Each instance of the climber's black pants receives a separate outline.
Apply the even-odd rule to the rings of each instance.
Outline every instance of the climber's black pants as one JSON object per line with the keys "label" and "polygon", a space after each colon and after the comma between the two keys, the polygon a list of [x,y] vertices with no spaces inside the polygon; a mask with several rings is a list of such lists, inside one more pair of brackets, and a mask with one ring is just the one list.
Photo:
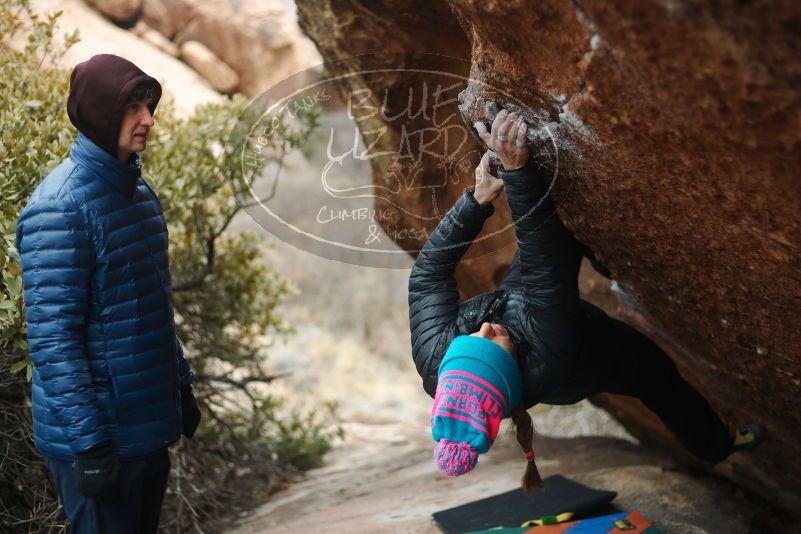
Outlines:
{"label": "climber's black pants", "polygon": [[[579,305],[584,313],[584,322],[582,352],[576,372],[553,394],[541,400],[546,404],[571,404],[598,393],[605,392],[636,397],[658,416],[688,450],[701,460],[716,464],[726,458],[731,451],[732,441],[727,428],[705,398],[681,377],[674,362],[650,339],[632,327],[611,317],[591,303],[580,300]],[[515,260],[503,285],[516,284],[519,276],[519,262]]]}
{"label": "climber's black pants", "polygon": [[593,305],[582,301],[580,304],[587,318],[584,347],[583,364],[591,373],[584,393],[589,396],[602,392],[631,396],[639,399],[665,423],[687,449],[700,459],[714,464],[726,458],[731,451],[732,441],[727,428],[705,398],[681,377],[674,362],[649,338],[630,326],[610,317]]}

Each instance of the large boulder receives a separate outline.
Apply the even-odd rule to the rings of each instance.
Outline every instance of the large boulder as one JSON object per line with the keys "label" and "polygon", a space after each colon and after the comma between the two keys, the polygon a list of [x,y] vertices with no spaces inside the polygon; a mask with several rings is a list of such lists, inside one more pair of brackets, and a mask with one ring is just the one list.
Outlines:
{"label": "large boulder", "polygon": [[[801,512],[801,409],[801,317],[796,311],[801,291],[798,269],[801,244],[801,37],[801,3],[754,1],[628,1],[620,2],[549,0],[526,4],[486,0],[440,2],[381,0],[298,0],[301,26],[338,72],[356,72],[379,60],[361,55],[379,51],[406,53],[383,67],[404,68],[409,54],[428,52],[469,60],[471,80],[460,97],[458,122],[492,118],[500,105],[517,104],[529,121],[531,146],[560,164],[553,192],[563,222],[603,260],[614,276],[621,304],[609,295],[609,284],[597,283],[585,295],[636,323],[670,353],[684,375],[729,420],[763,422],[769,438],[758,451],[733,456],[716,470],[791,510]],[[641,438],[679,450],[664,428],[637,401],[604,395],[597,400]],[[511,255],[507,250],[461,267],[457,274],[465,295],[492,287]],[[364,86],[394,102],[403,100],[410,78],[428,76],[411,72],[400,84],[396,75],[351,77],[339,83],[343,96]],[[395,200],[404,207],[431,212],[431,195],[417,190],[399,192]],[[464,183],[441,183],[437,196],[444,207],[461,193]],[[375,184],[384,183],[391,169],[388,158],[372,158]],[[389,137],[376,148],[391,147],[400,135],[397,124],[389,124]],[[435,169],[422,168],[418,179],[438,184]],[[509,220],[503,204],[498,205],[501,217],[490,224],[489,233]],[[381,125],[379,116],[359,123],[362,133]],[[459,150],[465,153],[482,148],[475,139]],[[454,58],[452,69],[463,73],[464,65]],[[429,229],[435,222],[416,221]]]}

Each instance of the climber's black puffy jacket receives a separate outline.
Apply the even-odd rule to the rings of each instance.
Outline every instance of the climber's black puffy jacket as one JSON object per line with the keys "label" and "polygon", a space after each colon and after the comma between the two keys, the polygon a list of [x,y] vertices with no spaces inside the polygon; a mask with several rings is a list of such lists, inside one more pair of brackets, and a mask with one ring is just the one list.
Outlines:
{"label": "climber's black puffy jacket", "polygon": [[583,333],[589,315],[604,313],[578,297],[578,273],[582,256],[581,246],[560,221],[548,190],[548,178],[536,163],[532,162],[525,167],[512,171],[499,170],[515,225],[520,256],[522,285],[477,295],[459,304],[454,273],[456,266],[494,210],[491,205],[479,206],[471,192],[466,192],[442,219],[418,255],[409,280],[409,310],[413,358],[426,392],[433,397],[436,389],[438,366],[450,343],[456,336],[476,332],[484,321],[505,325],[518,352],[518,362],[524,381],[523,402],[527,408],[537,403],[568,404],[579,401],[592,391],[593,362],[587,360],[588,352],[583,346]]}

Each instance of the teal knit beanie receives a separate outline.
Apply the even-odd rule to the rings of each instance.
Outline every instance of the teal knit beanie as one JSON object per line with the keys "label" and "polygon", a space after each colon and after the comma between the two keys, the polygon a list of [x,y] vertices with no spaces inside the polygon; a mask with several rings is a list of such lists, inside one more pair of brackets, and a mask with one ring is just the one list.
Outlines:
{"label": "teal knit beanie", "polygon": [[494,342],[482,337],[462,335],[454,339],[449,346],[439,367],[437,387],[431,417],[432,437],[438,443],[435,452],[436,463],[442,472],[451,476],[458,476],[471,470],[477,464],[478,454],[487,452],[497,436],[501,419],[510,413],[519,404],[522,393],[522,378],[512,355],[502,347]]}

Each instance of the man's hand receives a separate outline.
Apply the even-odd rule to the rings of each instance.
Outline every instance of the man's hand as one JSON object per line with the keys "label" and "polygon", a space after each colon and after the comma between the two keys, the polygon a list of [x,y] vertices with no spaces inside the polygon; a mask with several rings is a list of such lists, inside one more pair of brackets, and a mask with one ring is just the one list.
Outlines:
{"label": "man's hand", "polygon": [[87,452],[76,454],[73,466],[78,490],[85,496],[89,498],[113,498],[118,496],[120,491],[120,463],[112,444],[106,444]]}
{"label": "man's hand", "polygon": [[201,417],[201,413],[193,393],[191,384],[180,389],[182,417],[182,432],[187,438],[192,438],[199,424]]}
{"label": "man's hand", "polygon": [[503,181],[495,176],[495,174],[491,167],[490,151],[486,151],[475,170],[476,184],[474,193],[474,197],[479,204],[483,206],[488,204],[495,200],[503,189]]}
{"label": "man's hand", "polygon": [[501,110],[496,116],[489,132],[483,122],[476,122],[474,126],[482,139],[490,149],[498,155],[506,172],[523,167],[529,159],[529,150],[525,142],[525,136],[527,129],[527,125],[523,117],[514,112],[510,114],[505,110]]}

